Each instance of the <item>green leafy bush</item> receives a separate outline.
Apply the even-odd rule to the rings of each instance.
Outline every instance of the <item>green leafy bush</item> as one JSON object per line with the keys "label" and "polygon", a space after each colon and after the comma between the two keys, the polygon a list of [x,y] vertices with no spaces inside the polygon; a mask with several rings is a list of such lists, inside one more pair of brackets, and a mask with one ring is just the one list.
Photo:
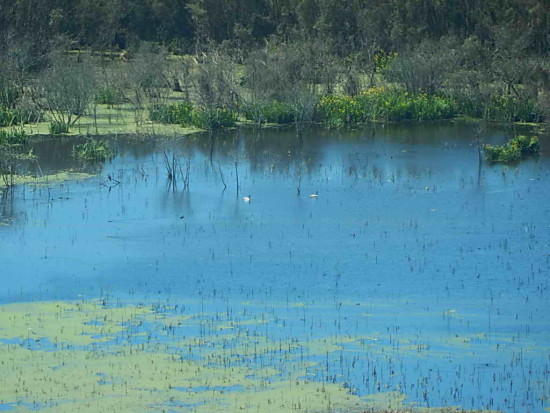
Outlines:
{"label": "green leafy bush", "polygon": [[330,127],[338,127],[376,120],[398,121],[405,120],[427,120],[451,118],[457,113],[456,105],[453,99],[444,96],[430,95],[423,93],[413,93],[402,89],[394,88],[376,87],[369,89],[357,96],[349,96],[329,95],[321,99],[318,110],[324,122]]}
{"label": "green leafy bush", "polygon": [[38,108],[32,107],[27,107],[11,108],[0,106],[0,127],[10,126],[28,123],[31,122],[38,122],[42,117],[42,113]]}
{"label": "green leafy bush", "polygon": [[59,134],[68,133],[70,128],[68,123],[60,121],[52,121],[49,126],[49,130],[50,134],[54,136]]}
{"label": "green leafy bush", "polygon": [[28,135],[26,133],[23,129],[13,129],[9,130],[0,130],[0,145],[22,145],[26,144]]}
{"label": "green leafy bush", "polygon": [[109,106],[118,105],[124,103],[124,98],[123,94],[119,91],[115,89],[108,87],[102,87],[97,93],[95,99],[95,103],[100,104],[111,105]]}
{"label": "green leafy bush", "polygon": [[16,124],[17,116],[17,110],[6,107],[0,106],[0,127],[10,126]]}
{"label": "green leafy bush", "polygon": [[502,94],[493,94],[490,99],[487,106],[487,119],[505,122],[513,122],[517,121],[524,122],[535,122],[540,120],[540,111],[537,107],[536,101],[525,97],[509,96]]}
{"label": "green leafy bush", "polygon": [[192,124],[194,107],[189,101],[183,101],[176,104],[162,104],[154,105],[150,110],[150,120],[157,122],[171,124],[180,124],[184,126],[188,126]]}
{"label": "green leafy bush", "polygon": [[151,107],[150,112],[150,121],[172,124],[180,124],[183,126],[193,126],[203,129],[216,129],[235,126],[237,121],[238,116],[236,112],[226,108],[194,107],[189,101],[184,101],[177,104],[161,104]]}
{"label": "green leafy bush", "polygon": [[20,91],[9,82],[7,80],[0,77],[0,106],[11,108],[14,108],[21,95]]}
{"label": "green leafy bush", "polygon": [[91,139],[80,145],[76,145],[73,151],[73,155],[77,158],[86,161],[103,161],[112,159],[115,154],[115,152],[109,145],[105,140]]}
{"label": "green leafy bush", "polygon": [[295,122],[295,113],[292,105],[288,103],[273,100],[273,101],[258,103],[252,103],[244,105],[241,110],[246,119],[261,123],[263,122],[279,124],[287,124]]}
{"label": "green leafy bush", "polygon": [[237,121],[237,113],[227,108],[211,108],[202,107],[192,110],[192,119],[191,124],[196,127],[203,129],[215,130],[215,129],[231,127],[235,126]]}
{"label": "green leafy bush", "polygon": [[487,161],[494,162],[505,162],[503,163],[518,161],[522,156],[538,154],[540,148],[538,138],[536,137],[529,137],[522,135],[512,138],[506,145],[484,145],[485,156]]}

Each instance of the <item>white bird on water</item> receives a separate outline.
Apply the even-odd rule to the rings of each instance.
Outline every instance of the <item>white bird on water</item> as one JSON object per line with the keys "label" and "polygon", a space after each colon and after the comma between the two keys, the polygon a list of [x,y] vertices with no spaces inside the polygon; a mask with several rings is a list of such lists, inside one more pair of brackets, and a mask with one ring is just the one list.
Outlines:
{"label": "white bird on water", "polygon": [[251,200],[251,195],[249,195],[244,197],[241,199],[245,202],[250,202]]}
{"label": "white bird on water", "polygon": [[314,192],[316,193],[310,195],[310,198],[318,198],[318,191]]}

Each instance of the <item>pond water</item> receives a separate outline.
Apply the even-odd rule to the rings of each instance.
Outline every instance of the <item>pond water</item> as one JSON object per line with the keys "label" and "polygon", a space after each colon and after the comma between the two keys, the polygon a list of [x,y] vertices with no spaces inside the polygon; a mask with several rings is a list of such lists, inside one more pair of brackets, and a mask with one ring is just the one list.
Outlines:
{"label": "pond water", "polygon": [[[146,408],[170,411],[360,411],[382,408],[457,406],[466,409],[539,412],[550,407],[549,357],[550,189],[550,140],[541,138],[541,155],[512,166],[489,165],[478,160],[475,124],[449,122],[394,126],[350,131],[313,129],[254,130],[248,129],[176,139],[112,138],[119,154],[109,163],[85,169],[96,174],[88,179],[18,187],[0,200],[0,360],[12,370],[0,385],[0,410],[72,410],[77,405],[97,409],[120,402],[119,411]],[[82,166],[70,157],[74,140],[46,140],[33,146],[43,174]],[[143,360],[159,355],[159,371],[172,371],[173,363],[192,363],[194,373],[153,379],[151,387],[130,376],[149,369]],[[29,379],[38,366],[49,372],[26,393],[14,393],[17,384]],[[517,131],[496,128],[483,132],[483,140],[492,143],[502,142]],[[82,382],[77,393],[49,376],[65,369],[66,380]],[[176,157],[177,182],[168,181],[164,155]],[[63,350],[80,363],[72,367],[58,362]],[[118,357],[133,349],[141,354],[139,361]],[[79,376],[83,364],[94,376]],[[46,381],[51,391],[37,391]],[[19,332],[18,317],[27,329]]]}

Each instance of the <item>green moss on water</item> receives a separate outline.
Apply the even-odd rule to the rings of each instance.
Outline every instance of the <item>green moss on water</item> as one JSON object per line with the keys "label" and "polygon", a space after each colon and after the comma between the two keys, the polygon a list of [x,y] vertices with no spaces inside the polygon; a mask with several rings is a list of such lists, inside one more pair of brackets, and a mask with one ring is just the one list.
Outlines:
{"label": "green moss on water", "polygon": [[406,404],[406,394],[390,392],[358,397],[344,384],[311,380],[317,372],[324,372],[324,364],[304,358],[300,354],[323,356],[336,355],[350,346],[372,349],[380,344],[377,337],[330,336],[308,340],[274,340],[262,335],[249,333],[249,329],[263,326],[264,318],[244,317],[231,322],[224,320],[227,314],[177,314],[173,312],[157,312],[154,307],[128,304],[112,307],[103,300],[36,302],[0,305],[0,402],[17,406],[17,411],[36,410],[48,412],[124,412],[178,410],[202,413],[236,411],[269,413],[295,411],[310,412],[358,412],[382,410],[417,411]]}
{"label": "green moss on water", "polygon": [[[63,171],[52,174],[40,176],[24,175],[16,175],[12,178],[15,185],[27,184],[40,185],[44,185],[62,182],[78,180],[88,179],[94,176],[90,174],[78,172],[70,171]],[[4,186],[4,182],[0,179],[0,187]]]}

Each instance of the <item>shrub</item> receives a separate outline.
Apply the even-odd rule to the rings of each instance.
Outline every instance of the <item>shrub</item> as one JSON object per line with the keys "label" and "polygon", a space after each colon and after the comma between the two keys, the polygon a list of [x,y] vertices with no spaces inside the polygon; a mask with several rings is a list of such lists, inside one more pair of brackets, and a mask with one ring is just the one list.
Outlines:
{"label": "shrub", "polygon": [[236,125],[237,119],[237,114],[229,109],[225,108],[215,108],[201,107],[193,110],[191,124],[199,128],[213,130],[221,128],[232,127]]}
{"label": "shrub", "polygon": [[364,102],[361,102],[356,98],[349,96],[328,95],[321,99],[318,107],[318,111],[325,124],[330,127],[340,127],[362,122],[368,120],[368,114],[364,106]]}
{"label": "shrub", "polygon": [[509,96],[497,93],[492,95],[487,105],[487,118],[491,120],[506,122],[513,122],[517,121],[526,122],[536,122],[540,120],[540,112],[534,99],[530,99],[526,97]]}
{"label": "shrub", "polygon": [[86,161],[103,161],[112,159],[116,152],[110,147],[106,141],[102,140],[90,139],[84,143],[76,146],[73,150],[73,155],[77,158]]}
{"label": "shrub", "polygon": [[27,140],[27,136],[24,130],[13,129],[11,130],[4,130],[0,131],[0,185],[11,186],[15,185],[15,176],[21,160],[29,159],[33,159],[34,157],[31,152],[26,153],[25,145]]}
{"label": "shrub", "polygon": [[15,87],[8,81],[0,76],[0,106],[2,106],[10,108],[14,108],[21,95],[20,91]]}
{"label": "shrub", "polygon": [[530,155],[538,153],[540,149],[539,141],[537,137],[529,137],[524,135],[520,135],[514,138],[508,143],[511,145],[519,148],[522,155]]}
{"label": "shrub", "polygon": [[293,106],[287,103],[274,100],[267,102],[245,104],[241,109],[243,114],[246,119],[258,122],[259,123],[266,122],[268,123],[287,124],[295,122],[295,112]]}
{"label": "shrub", "polygon": [[109,106],[118,105],[124,103],[124,98],[123,94],[119,91],[115,89],[107,87],[104,87],[99,90],[96,95],[95,99],[95,103],[100,104],[111,105]]}
{"label": "shrub", "polygon": [[50,134],[54,136],[59,134],[68,133],[70,128],[68,123],[61,121],[51,121],[49,126],[49,130]]}
{"label": "shrub", "polygon": [[188,126],[192,124],[194,107],[189,101],[183,101],[177,104],[162,104],[154,105],[150,110],[150,120],[161,123],[176,124],[180,124],[184,126]]}
{"label": "shrub", "polygon": [[17,116],[17,112],[13,109],[11,109],[7,107],[0,106],[0,127],[9,126],[10,126],[16,123]]}
{"label": "shrub", "polygon": [[10,126],[14,125],[23,124],[30,122],[38,122],[42,118],[42,114],[40,110],[34,107],[26,107],[12,108],[4,107],[0,106],[0,127]]}
{"label": "shrub", "polygon": [[519,160],[522,156],[538,154],[540,148],[538,138],[534,137],[529,137],[522,135],[512,138],[506,145],[484,145],[485,159],[491,162],[513,162]]}
{"label": "shrub", "polygon": [[406,120],[428,120],[449,118],[457,114],[457,108],[453,99],[445,96],[429,95],[425,93],[414,93],[399,89],[392,89],[381,87],[369,89],[357,96],[343,96],[329,95],[321,99],[318,110],[322,118],[327,125],[333,127],[339,127],[368,121],[381,120],[395,121]]}
{"label": "shrub", "polygon": [[27,140],[27,136],[26,132],[22,129],[14,129],[10,130],[0,130],[0,145],[22,145],[26,144]]}

